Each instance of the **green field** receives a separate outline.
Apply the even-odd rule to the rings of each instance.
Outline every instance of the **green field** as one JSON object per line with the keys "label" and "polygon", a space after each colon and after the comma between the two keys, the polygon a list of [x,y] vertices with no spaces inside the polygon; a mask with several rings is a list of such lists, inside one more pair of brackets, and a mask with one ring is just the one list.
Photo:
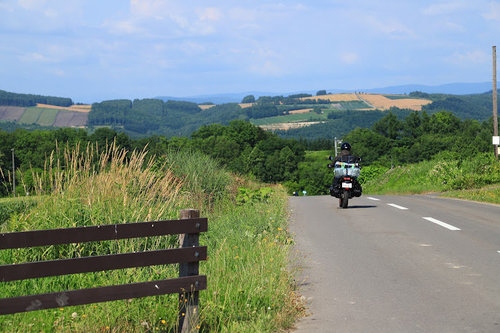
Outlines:
{"label": "green field", "polygon": [[27,124],[37,124],[43,126],[51,126],[55,121],[57,115],[60,110],[56,109],[45,108],[33,107],[28,107],[20,119],[18,123]]}
{"label": "green field", "polygon": [[23,114],[19,120],[19,123],[26,124],[36,124],[42,112],[41,108],[34,107],[30,107],[26,109],[26,110]]}
{"label": "green field", "polygon": [[343,102],[339,102],[345,110],[349,110],[364,109],[369,108],[371,107],[364,102],[362,101],[341,101]]}
{"label": "green field", "polygon": [[269,117],[257,119],[251,119],[251,122],[257,126],[262,125],[266,125],[278,123],[302,122],[307,121],[322,121],[327,119],[326,114],[317,114],[313,112],[298,114],[293,114],[281,116]]}

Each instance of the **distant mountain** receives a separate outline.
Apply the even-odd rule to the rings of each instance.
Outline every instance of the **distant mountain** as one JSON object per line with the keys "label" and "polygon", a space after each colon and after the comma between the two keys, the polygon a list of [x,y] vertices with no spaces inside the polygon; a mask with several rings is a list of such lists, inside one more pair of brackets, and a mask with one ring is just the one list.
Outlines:
{"label": "distant mountain", "polygon": [[[460,95],[484,93],[492,89],[492,82],[481,82],[479,83],[453,83],[433,86],[425,85],[413,84],[366,89],[355,90],[368,93],[391,94],[407,94],[414,91],[419,91],[429,93],[436,93]],[[211,102],[215,104],[232,103],[239,103],[246,95],[253,95],[257,98],[261,96],[286,96],[299,93],[307,93],[315,95],[317,90],[302,90],[304,91],[284,92],[279,93],[273,92],[264,92],[260,91],[235,93],[218,94],[208,95],[200,95],[184,97],[161,96],[155,97],[164,101],[170,100],[181,101],[187,101],[197,103]],[[328,92],[335,93],[342,93],[353,92],[353,90],[339,89],[327,89]]]}
{"label": "distant mountain", "polygon": [[390,94],[407,94],[414,91],[419,91],[429,93],[451,94],[458,95],[477,94],[486,92],[492,90],[492,82],[482,82],[480,83],[453,83],[433,86],[413,84],[396,86],[392,86],[381,88],[365,89],[360,91],[369,93]]}
{"label": "distant mountain", "polygon": [[215,104],[232,103],[240,103],[244,97],[250,95],[254,95],[256,99],[260,96],[276,96],[276,93],[264,92],[244,92],[240,93],[232,93],[220,94],[206,95],[202,95],[183,97],[161,96],[155,97],[156,99],[160,99],[164,101],[172,100],[177,101],[186,101],[199,104],[207,102],[211,102]]}

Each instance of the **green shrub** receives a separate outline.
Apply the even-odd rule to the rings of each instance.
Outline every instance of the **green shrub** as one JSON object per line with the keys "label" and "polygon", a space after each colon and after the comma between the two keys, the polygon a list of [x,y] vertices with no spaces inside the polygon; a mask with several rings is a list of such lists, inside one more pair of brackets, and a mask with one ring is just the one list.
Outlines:
{"label": "green shrub", "polygon": [[248,188],[240,187],[238,190],[238,194],[236,197],[236,202],[241,205],[247,203],[253,204],[259,202],[265,201],[269,199],[272,193],[272,189],[269,187],[262,187],[258,189],[253,190]]}

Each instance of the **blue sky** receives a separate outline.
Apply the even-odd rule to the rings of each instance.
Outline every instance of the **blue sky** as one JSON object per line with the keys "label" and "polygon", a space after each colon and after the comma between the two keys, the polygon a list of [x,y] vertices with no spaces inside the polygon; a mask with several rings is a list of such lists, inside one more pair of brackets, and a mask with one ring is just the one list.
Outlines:
{"label": "blue sky", "polygon": [[366,1],[280,1],[246,0],[235,1],[117,0],[96,1],[92,0],[55,1],[47,0],[0,0],[0,90],[70,97],[76,102],[91,102],[117,98],[140,98],[158,96],[185,96],[253,91],[286,92],[326,89],[350,89],[355,90],[406,84],[436,85],[454,82],[483,82],[491,80],[491,46],[497,44],[500,37],[500,1],[406,1],[402,0]]}

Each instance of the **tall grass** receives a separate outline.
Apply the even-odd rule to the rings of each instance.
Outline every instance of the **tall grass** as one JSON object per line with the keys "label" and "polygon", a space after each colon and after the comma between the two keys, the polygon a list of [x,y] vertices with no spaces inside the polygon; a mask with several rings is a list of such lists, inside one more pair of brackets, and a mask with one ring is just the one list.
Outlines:
{"label": "tall grass", "polygon": [[454,190],[462,190],[478,188],[487,185],[500,183],[500,163],[490,154],[483,153],[476,156],[469,156],[465,158],[442,154],[431,160],[395,168],[383,173],[370,178],[364,185],[364,191],[368,193],[388,194],[389,193],[404,193],[408,194],[430,192],[440,192]]}
{"label": "tall grass", "polygon": [[[162,158],[147,159],[145,151],[128,153],[113,146],[100,150],[95,145],[57,151],[48,159],[43,175],[35,175],[37,194],[43,195],[38,205],[23,214],[15,216],[1,226],[2,232],[119,223],[177,218],[180,209],[189,207],[201,209],[201,215],[209,217],[209,231],[201,235],[200,244],[208,246],[208,260],[200,264],[200,273],[208,275],[208,289],[200,292],[200,308],[201,332],[267,332],[289,327],[302,308],[295,300],[292,281],[287,270],[288,250],[292,241],[286,230],[286,194],[281,187],[274,187],[270,198],[266,201],[236,205],[234,196],[243,180],[237,180],[208,157],[190,152],[172,152]],[[177,294],[103,303],[4,316],[0,317],[0,331],[15,332],[95,332],[140,332],[171,331],[176,327],[178,299]],[[0,297],[4,297],[154,280],[178,276],[177,265],[167,265],[2,283]],[[0,264],[99,255],[111,253],[151,250],[178,246],[176,237],[150,237],[150,238],[42,247],[24,250],[0,250]]]}

